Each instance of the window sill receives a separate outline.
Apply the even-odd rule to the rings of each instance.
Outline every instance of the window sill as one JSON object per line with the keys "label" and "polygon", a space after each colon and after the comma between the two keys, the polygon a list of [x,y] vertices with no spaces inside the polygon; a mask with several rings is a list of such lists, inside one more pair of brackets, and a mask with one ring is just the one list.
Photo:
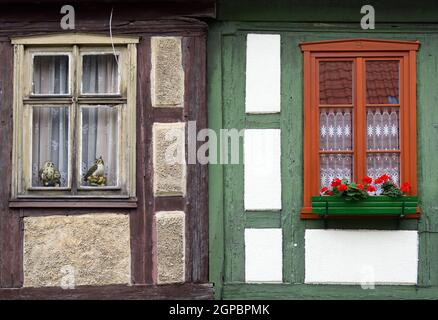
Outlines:
{"label": "window sill", "polygon": [[306,207],[301,210],[301,219],[344,218],[389,218],[387,217],[398,218],[416,219],[420,218],[420,211],[418,205],[418,198],[415,196],[410,196],[395,198],[380,196],[374,196],[358,202],[347,202],[342,199],[334,197],[320,196],[312,197],[312,207]]}
{"label": "window sill", "polygon": [[97,209],[102,208],[129,209],[133,209],[137,208],[137,199],[132,199],[66,199],[55,199],[51,200],[45,199],[31,199],[9,200],[9,208],[14,208],[18,209],[23,208],[90,208]]}

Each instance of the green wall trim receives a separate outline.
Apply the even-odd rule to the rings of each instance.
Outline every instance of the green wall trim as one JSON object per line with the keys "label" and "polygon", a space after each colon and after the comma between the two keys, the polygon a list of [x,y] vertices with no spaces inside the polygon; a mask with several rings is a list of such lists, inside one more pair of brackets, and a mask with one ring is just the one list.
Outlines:
{"label": "green wall trim", "polygon": [[314,0],[310,1],[294,0],[217,0],[217,19],[225,21],[269,21],[320,22],[357,22],[358,25],[363,15],[360,12],[361,7],[366,4],[372,5],[375,9],[377,25],[379,21],[392,22],[418,22],[422,23],[438,21],[438,8],[434,0],[419,0],[415,1],[407,0],[370,0],[365,2],[360,0],[332,0],[329,2],[326,0]]}
{"label": "green wall trim", "polygon": [[245,227],[248,228],[281,228],[281,212],[269,211],[263,212],[250,212],[246,211],[245,214],[245,220],[246,218]]}
{"label": "green wall trim", "polygon": [[224,284],[223,299],[267,299],[284,300],[295,299],[299,300],[334,299],[360,300],[373,299],[438,299],[438,287],[396,286],[382,286],[376,285],[374,289],[364,289],[356,285],[323,285],[301,284]]}

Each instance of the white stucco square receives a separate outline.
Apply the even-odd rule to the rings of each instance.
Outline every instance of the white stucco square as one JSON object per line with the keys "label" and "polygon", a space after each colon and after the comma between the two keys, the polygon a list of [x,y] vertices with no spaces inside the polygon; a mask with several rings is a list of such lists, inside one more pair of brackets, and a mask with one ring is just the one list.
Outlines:
{"label": "white stucco square", "polygon": [[281,100],[280,96],[281,62],[281,54],[280,35],[270,34],[247,34],[246,65],[246,113],[273,113],[280,112],[280,108]]}
{"label": "white stucco square", "polygon": [[281,209],[281,133],[279,129],[246,129],[244,136],[244,205],[246,210],[258,210]]}
{"label": "white stucco square", "polygon": [[305,283],[360,284],[364,285],[373,284],[401,284],[412,285],[417,283],[418,250],[418,231],[397,230],[393,231],[361,230],[306,230],[305,237]]}
{"label": "white stucco square", "polygon": [[245,282],[282,282],[282,229],[278,228],[270,228],[268,229],[245,229]]}

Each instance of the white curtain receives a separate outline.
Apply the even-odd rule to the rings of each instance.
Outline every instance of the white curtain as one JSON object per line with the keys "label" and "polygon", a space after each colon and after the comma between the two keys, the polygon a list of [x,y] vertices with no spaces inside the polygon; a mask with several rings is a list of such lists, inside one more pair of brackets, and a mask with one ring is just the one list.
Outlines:
{"label": "white curtain", "polygon": [[88,94],[114,94],[118,93],[118,71],[116,59],[113,54],[104,54],[100,55],[83,55],[83,69],[82,92]]}
{"label": "white curtain", "polygon": [[[105,167],[105,173],[107,180],[107,186],[117,186],[117,157],[118,135],[118,111],[116,107],[104,106],[97,106],[95,107],[82,107],[81,115],[82,115],[82,155],[81,165],[82,177],[86,174],[89,168],[94,164],[96,159],[102,157]],[[88,184],[81,179],[83,184],[86,185]]]}
{"label": "white curtain", "polygon": [[56,55],[54,56],[35,56],[34,59],[33,82],[33,93],[38,94],[68,94],[68,83],[69,79],[68,72],[68,56]]}
{"label": "white curtain", "polygon": [[56,168],[61,174],[61,187],[66,187],[68,184],[68,160],[69,156],[68,151],[69,114],[68,107],[33,107],[32,150],[32,186],[42,186],[39,180],[38,175],[39,170],[43,167],[46,161],[50,161],[54,163]]}

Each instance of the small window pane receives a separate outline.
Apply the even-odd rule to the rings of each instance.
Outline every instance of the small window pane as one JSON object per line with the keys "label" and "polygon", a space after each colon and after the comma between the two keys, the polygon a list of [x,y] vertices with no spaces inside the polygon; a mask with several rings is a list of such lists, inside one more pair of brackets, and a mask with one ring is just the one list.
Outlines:
{"label": "small window pane", "polygon": [[369,153],[367,156],[367,175],[374,179],[384,174],[390,175],[393,181],[398,185],[400,180],[400,155],[397,153]]}
{"label": "small window pane", "polygon": [[323,61],[319,63],[319,101],[321,105],[327,105],[352,104],[353,94],[353,63],[348,61]]}
{"label": "small window pane", "polygon": [[384,107],[386,108],[368,108],[367,113],[367,146],[368,150],[399,150],[399,112],[398,108]]}
{"label": "small window pane", "polygon": [[115,56],[112,54],[104,54],[100,55],[83,55],[82,93],[87,94],[115,94],[119,93],[119,78],[117,62]]}
{"label": "small window pane", "polygon": [[69,128],[69,111],[68,107],[33,107],[32,126],[32,187],[68,187],[68,162],[69,154],[68,150]]}
{"label": "small window pane", "polygon": [[322,108],[320,110],[320,150],[326,151],[341,150],[347,151],[352,149],[352,111],[349,107],[344,109],[338,108],[334,109]]}
{"label": "small window pane", "polygon": [[106,186],[117,186],[118,148],[118,111],[117,107],[103,106],[95,107],[82,107],[81,112],[82,121],[81,136],[82,141],[81,150],[81,182],[83,186],[105,187]]}
{"label": "small window pane", "polygon": [[353,172],[353,156],[349,154],[322,154],[320,157],[320,179],[321,187],[325,186],[329,187],[331,183],[334,178],[346,179],[351,181]]}
{"label": "small window pane", "polygon": [[366,61],[366,84],[367,104],[399,104],[399,61]]}
{"label": "small window pane", "polygon": [[38,56],[34,56],[33,63],[33,94],[52,94],[56,95],[69,94],[69,57],[66,55],[42,55]]}

